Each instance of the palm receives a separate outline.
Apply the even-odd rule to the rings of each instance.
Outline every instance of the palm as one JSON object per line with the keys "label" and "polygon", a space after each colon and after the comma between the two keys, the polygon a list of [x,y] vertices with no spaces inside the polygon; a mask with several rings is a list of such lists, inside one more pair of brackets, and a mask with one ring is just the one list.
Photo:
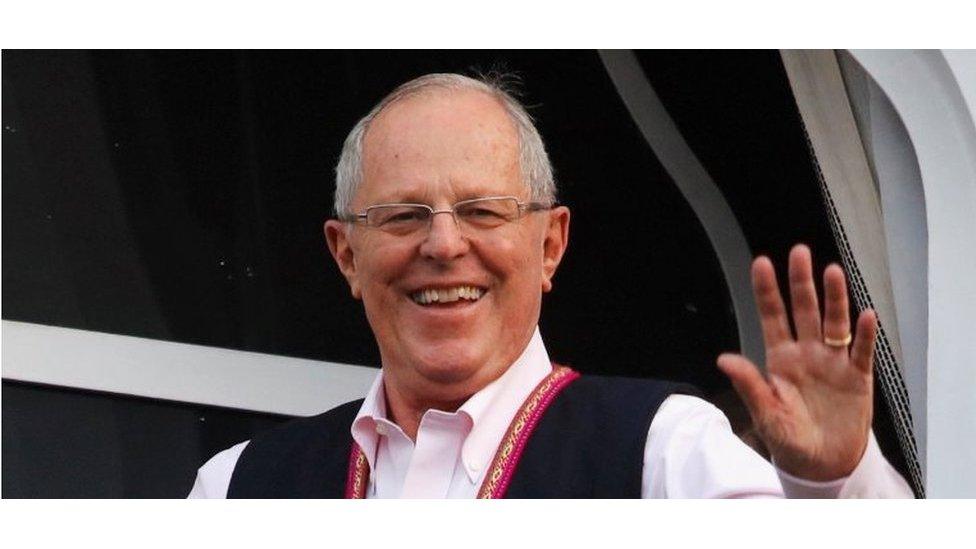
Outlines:
{"label": "palm", "polygon": [[829,480],[847,475],[856,466],[867,444],[872,412],[872,359],[876,328],[874,313],[870,310],[862,313],[858,321],[857,338],[849,354],[845,345],[835,346],[825,344],[824,338],[842,339],[850,330],[846,286],[841,268],[832,265],[825,272],[825,318],[822,324],[811,272],[809,250],[798,245],[790,254],[790,291],[796,337],[792,334],[771,263],[765,258],[757,259],[753,267],[753,282],[766,345],[767,377],[763,377],[752,363],[740,355],[725,354],[719,357],[719,365],[730,378],[749,409],[757,429],[779,467],[788,473],[812,480]]}

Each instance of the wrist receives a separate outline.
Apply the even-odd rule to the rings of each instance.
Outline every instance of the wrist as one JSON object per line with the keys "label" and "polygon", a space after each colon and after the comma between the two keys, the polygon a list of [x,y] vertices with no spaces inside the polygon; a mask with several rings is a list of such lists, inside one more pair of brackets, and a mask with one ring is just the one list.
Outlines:
{"label": "wrist", "polygon": [[778,470],[796,479],[817,482],[830,482],[846,478],[854,471],[860,462],[867,448],[869,438],[867,434],[855,451],[839,453],[831,455],[811,456],[803,456],[794,451],[772,452],[772,462]]}

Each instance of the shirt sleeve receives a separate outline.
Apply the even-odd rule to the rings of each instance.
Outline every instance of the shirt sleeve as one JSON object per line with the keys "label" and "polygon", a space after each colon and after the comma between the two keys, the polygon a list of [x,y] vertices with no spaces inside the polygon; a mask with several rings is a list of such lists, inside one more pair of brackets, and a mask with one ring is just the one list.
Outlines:
{"label": "shirt sleeve", "polygon": [[646,498],[722,498],[755,497],[829,498],[844,497],[914,497],[910,487],[883,456],[872,432],[864,456],[849,477],[823,482],[800,479],[778,470],[738,438],[732,431],[728,420],[718,408],[700,398],[684,395],[672,395],[663,402],[651,423],[645,448],[642,488],[642,496]]}
{"label": "shirt sleeve", "polygon": [[869,434],[868,444],[859,463],[848,477],[826,482],[811,481],[793,476],[777,468],[776,470],[786,496],[790,498],[914,498],[914,494],[907,482],[891,465],[884,456],[872,430]]}
{"label": "shirt sleeve", "polygon": [[193,487],[188,495],[188,499],[225,499],[229,488],[229,484],[238,459],[249,441],[245,441],[220,452],[214,456],[199,468]]}

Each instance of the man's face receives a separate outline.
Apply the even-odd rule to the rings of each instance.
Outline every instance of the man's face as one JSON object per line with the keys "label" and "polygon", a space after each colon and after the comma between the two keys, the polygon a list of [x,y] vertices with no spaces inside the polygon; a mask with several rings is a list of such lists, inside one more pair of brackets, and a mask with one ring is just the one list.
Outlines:
{"label": "man's face", "polygon": [[[566,207],[523,215],[517,221],[482,231],[461,231],[450,214],[435,214],[430,229],[413,236],[396,235],[361,224],[349,225],[332,220],[326,223],[326,234],[332,251],[356,298],[363,300],[367,317],[376,337],[389,381],[403,390],[418,393],[439,401],[465,398],[499,376],[524,349],[538,321],[542,292],[551,289],[550,280],[565,249],[569,217]],[[529,193],[521,178],[517,134],[513,123],[496,99],[476,91],[432,90],[397,101],[371,122],[364,141],[363,181],[352,200],[352,211],[361,212],[371,205],[402,202],[428,204],[436,210],[448,209],[459,200],[490,196],[513,196],[528,202]],[[445,303],[419,304],[418,297],[426,290],[452,291],[462,287],[477,288],[482,296]]]}

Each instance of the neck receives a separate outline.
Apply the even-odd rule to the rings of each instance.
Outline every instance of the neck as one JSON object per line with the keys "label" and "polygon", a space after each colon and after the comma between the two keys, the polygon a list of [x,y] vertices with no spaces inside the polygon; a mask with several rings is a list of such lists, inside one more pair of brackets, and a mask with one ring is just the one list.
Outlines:
{"label": "neck", "polygon": [[472,395],[467,395],[462,398],[454,400],[437,400],[418,398],[412,398],[397,388],[395,383],[389,383],[388,377],[384,382],[384,392],[388,419],[397,424],[410,439],[415,441],[422,417],[428,410],[433,409],[449,412],[455,412]]}
{"label": "neck", "polygon": [[440,380],[431,379],[418,373],[419,368],[410,368],[399,365],[381,350],[383,361],[383,380],[387,417],[391,421],[397,424],[410,439],[415,441],[421,420],[427,411],[433,409],[448,412],[455,412],[472,396],[503,375],[525,353],[536,327],[532,327],[526,334],[522,344],[512,347],[522,350],[514,355],[500,356],[483,364],[471,375],[462,379]]}

